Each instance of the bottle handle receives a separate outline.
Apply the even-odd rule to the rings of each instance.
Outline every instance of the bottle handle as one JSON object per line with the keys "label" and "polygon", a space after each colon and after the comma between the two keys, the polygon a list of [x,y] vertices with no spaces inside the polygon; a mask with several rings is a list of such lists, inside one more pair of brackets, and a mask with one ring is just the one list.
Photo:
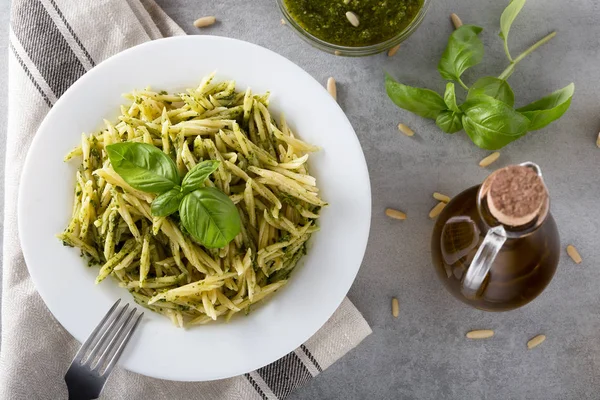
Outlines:
{"label": "bottle handle", "polygon": [[475,255],[466,273],[462,283],[462,293],[468,297],[474,297],[480,289],[499,251],[505,242],[507,238],[506,232],[503,226],[501,225],[489,229],[484,240]]}

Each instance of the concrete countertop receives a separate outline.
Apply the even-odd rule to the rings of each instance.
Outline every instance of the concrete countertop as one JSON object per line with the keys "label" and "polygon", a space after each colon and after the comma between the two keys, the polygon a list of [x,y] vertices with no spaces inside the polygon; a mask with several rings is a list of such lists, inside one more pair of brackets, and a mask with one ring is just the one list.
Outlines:
{"label": "concrete countertop", "polygon": [[[283,54],[324,84],[330,75],[337,79],[339,103],[357,132],[369,167],[373,197],[373,216],[369,244],[361,270],[348,296],[373,328],[373,335],[302,389],[292,395],[291,399],[498,399],[597,399],[600,374],[600,223],[597,215],[600,192],[600,150],[594,144],[600,125],[600,26],[598,1],[529,0],[511,30],[510,46],[516,54],[554,29],[559,35],[520,64],[510,80],[520,106],[574,82],[577,90],[570,110],[561,120],[506,147],[494,167],[531,160],[541,166],[551,197],[553,214],[559,227],[563,249],[560,265],[552,283],[538,299],[523,308],[507,313],[488,313],[472,309],[453,299],[438,280],[430,260],[429,239],[434,223],[426,216],[435,203],[431,196],[435,190],[452,195],[481,182],[491,170],[478,167],[478,161],[490,153],[473,146],[464,133],[445,135],[434,124],[395,107],[384,92],[383,75],[385,70],[405,83],[443,91],[445,84],[435,68],[452,29],[448,14],[455,11],[464,21],[485,27],[482,37],[486,53],[483,63],[463,75],[468,83],[483,75],[498,75],[507,64],[498,35],[500,14],[508,1],[478,0],[435,0],[423,24],[392,59],[384,55],[355,59],[332,56],[310,47],[287,26],[280,25],[281,16],[274,0],[199,2],[195,0],[157,0],[161,7],[189,33],[227,36],[252,42]],[[0,57],[0,132],[5,132],[6,98],[6,57]],[[8,0],[0,0],[0,51],[7,52]],[[464,334],[471,329],[495,329],[495,338],[481,341],[467,341]],[[200,32],[192,25],[196,17],[215,14],[220,23]],[[563,251],[567,244],[575,244],[585,260],[576,266]],[[384,214],[385,207],[398,208],[408,213],[407,221],[389,220]],[[527,350],[526,341],[538,334],[545,334],[548,340],[534,350]],[[395,126],[402,121],[417,133],[412,139],[400,134]],[[391,317],[390,302],[392,295],[400,300],[400,318]],[[4,155],[4,140],[0,140],[0,154]]]}

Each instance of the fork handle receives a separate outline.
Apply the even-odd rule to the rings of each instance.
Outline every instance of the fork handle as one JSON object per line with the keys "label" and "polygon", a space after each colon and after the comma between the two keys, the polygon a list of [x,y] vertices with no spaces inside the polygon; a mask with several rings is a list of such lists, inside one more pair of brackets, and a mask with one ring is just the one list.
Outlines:
{"label": "fork handle", "polygon": [[98,398],[102,389],[102,384],[99,385],[98,378],[90,374],[89,372],[70,368],[65,376],[65,380],[68,390],[68,400],[92,400]]}
{"label": "fork handle", "polygon": [[98,396],[95,396],[89,393],[89,389],[88,388],[80,387],[74,387],[68,386],[68,400],[93,400],[98,398]]}
{"label": "fork handle", "polygon": [[93,400],[99,398],[97,397],[90,397],[90,395],[83,390],[83,391],[78,390],[74,390],[69,387],[68,394],[68,400]]}
{"label": "fork handle", "polygon": [[72,393],[70,390],[68,400],[94,400],[98,398],[96,397],[94,397],[82,396],[81,393],[77,392],[78,393]]}
{"label": "fork handle", "polygon": [[88,388],[78,387],[74,387],[68,386],[68,400],[93,400],[98,398],[98,397],[90,394]]}

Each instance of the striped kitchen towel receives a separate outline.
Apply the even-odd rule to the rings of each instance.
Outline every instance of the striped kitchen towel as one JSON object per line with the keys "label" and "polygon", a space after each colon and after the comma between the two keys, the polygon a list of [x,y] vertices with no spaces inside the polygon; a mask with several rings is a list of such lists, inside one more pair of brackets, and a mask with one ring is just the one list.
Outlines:
{"label": "striped kitchen towel", "polygon": [[[7,147],[6,162],[3,277],[2,318],[2,337],[0,359],[0,400],[67,399],[67,392],[63,377],[79,345],[53,318],[33,286],[22,255],[17,233],[17,189],[26,152],[41,121],[56,101],[80,76],[106,58],[122,50],[149,40],[185,33],[151,0],[13,0],[10,32]],[[371,330],[357,309],[346,299],[324,327],[298,349],[272,364],[242,376],[219,381],[196,383],[168,382],[139,375],[120,369],[115,370],[109,380],[101,399],[238,399],[242,400],[265,399],[282,399],[333,363],[369,335]]]}

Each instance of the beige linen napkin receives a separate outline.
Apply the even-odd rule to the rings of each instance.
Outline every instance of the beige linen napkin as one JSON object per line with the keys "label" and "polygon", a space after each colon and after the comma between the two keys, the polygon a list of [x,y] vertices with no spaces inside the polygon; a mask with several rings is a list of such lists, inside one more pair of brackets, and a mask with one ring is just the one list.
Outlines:
{"label": "beige linen napkin", "polygon": [[[17,195],[20,175],[27,150],[40,123],[54,103],[80,76],[106,58],[122,50],[149,40],[185,33],[151,0],[12,0],[9,59],[9,99],[6,164],[2,316],[2,340],[0,358],[0,400],[67,399],[67,391],[63,377],[79,345],[51,315],[33,286],[22,255],[17,232]],[[117,368],[110,377],[101,399],[241,399],[281,399],[322,371],[354,347],[372,331],[354,306],[346,299],[325,326],[302,346],[276,362],[251,373],[225,380],[200,383],[183,383],[158,380]]]}

